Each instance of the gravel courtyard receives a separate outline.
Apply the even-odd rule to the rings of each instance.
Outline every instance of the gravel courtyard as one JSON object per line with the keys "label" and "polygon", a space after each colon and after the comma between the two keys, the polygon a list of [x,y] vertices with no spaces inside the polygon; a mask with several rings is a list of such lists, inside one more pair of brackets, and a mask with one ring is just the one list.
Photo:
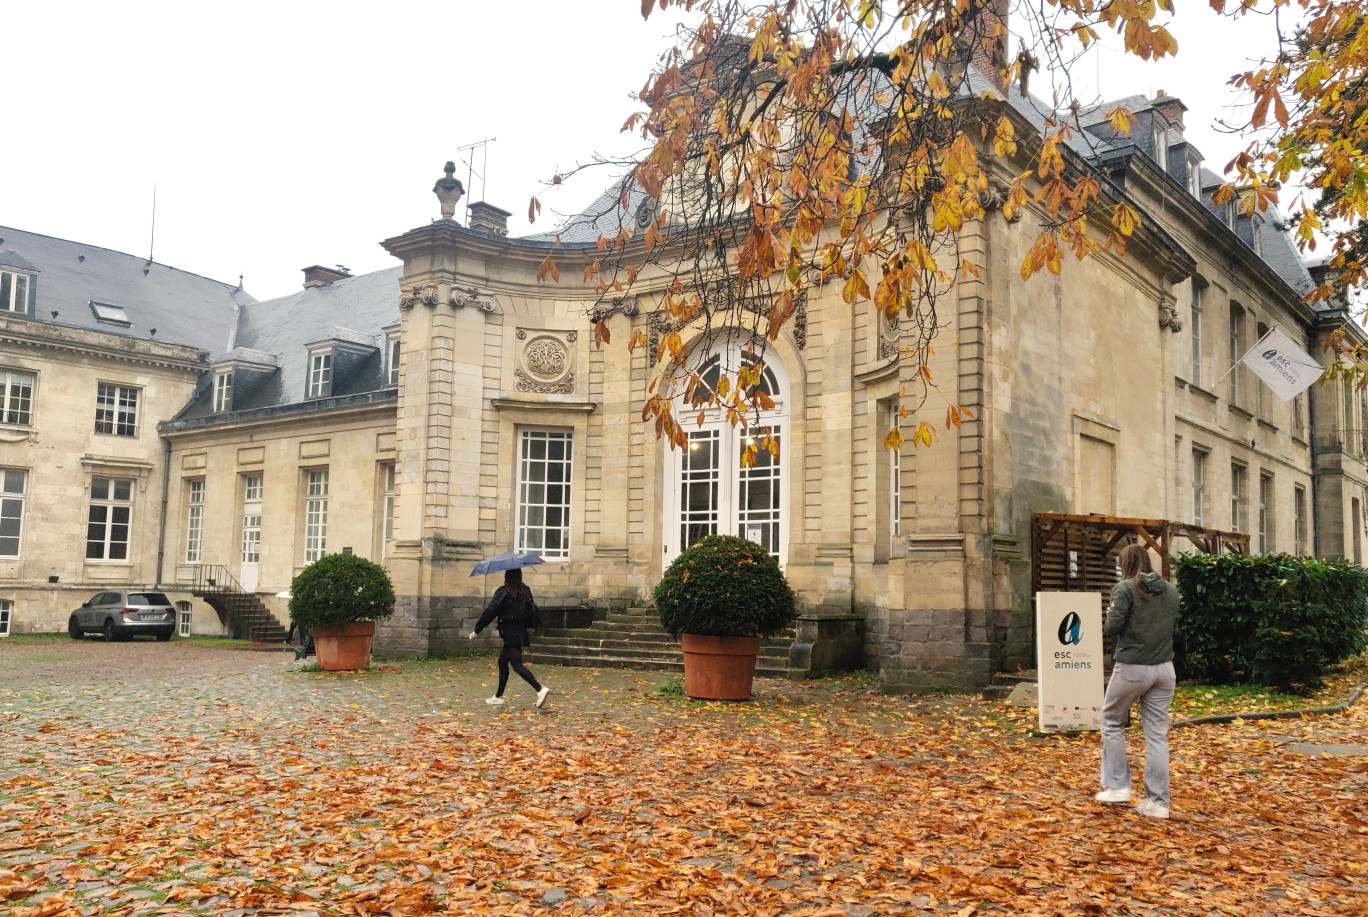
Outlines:
{"label": "gravel courtyard", "polygon": [[79,643],[61,639],[0,641],[0,904],[13,915],[122,914],[721,914],[865,915],[882,914],[1348,914],[1368,912],[1367,758],[1357,753],[1306,754],[1307,742],[1351,749],[1367,741],[1363,703],[1343,717],[1188,728],[1173,732],[1174,819],[1163,823],[1095,804],[1097,737],[1034,736],[1033,713],[966,698],[889,698],[852,678],[810,683],[763,682],[749,705],[699,704],[680,698],[665,674],[543,667],[536,672],[554,690],[546,710],[533,710],[531,690],[516,680],[502,709],[483,704],[494,684],[493,659],[398,662],[364,673],[336,675],[300,670],[289,655],[179,642]]}

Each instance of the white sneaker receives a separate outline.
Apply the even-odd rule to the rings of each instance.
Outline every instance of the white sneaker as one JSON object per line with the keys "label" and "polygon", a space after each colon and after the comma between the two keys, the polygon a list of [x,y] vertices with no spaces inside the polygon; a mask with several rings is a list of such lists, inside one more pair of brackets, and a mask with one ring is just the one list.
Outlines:
{"label": "white sneaker", "polygon": [[536,708],[541,708],[544,704],[550,692],[550,688],[548,687],[544,686],[537,692],[535,704]]}
{"label": "white sneaker", "polygon": [[1168,819],[1170,815],[1169,807],[1162,804],[1153,799],[1147,798],[1136,805],[1136,810],[1140,815],[1161,819]]}
{"label": "white sneaker", "polygon": [[1100,803],[1107,804],[1125,804],[1129,802],[1131,798],[1131,790],[1128,788],[1117,788],[1115,789],[1104,789],[1095,795],[1095,800]]}
{"label": "white sneaker", "polygon": [[505,699],[499,696],[492,696],[487,698],[485,702],[490,705],[502,705],[505,703]]}

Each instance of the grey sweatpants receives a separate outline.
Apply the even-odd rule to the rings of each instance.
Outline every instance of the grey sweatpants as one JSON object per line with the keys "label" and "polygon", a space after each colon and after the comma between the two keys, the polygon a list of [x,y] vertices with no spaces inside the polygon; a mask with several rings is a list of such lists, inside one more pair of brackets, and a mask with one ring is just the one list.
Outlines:
{"label": "grey sweatpants", "polygon": [[1146,751],[1144,785],[1148,797],[1166,806],[1170,805],[1170,777],[1168,744],[1169,710],[1175,690],[1176,679],[1173,662],[1155,665],[1115,664],[1106,693],[1101,726],[1102,742],[1101,782],[1104,789],[1122,789],[1131,787],[1131,773],[1127,754],[1124,730],[1130,708],[1139,699]]}

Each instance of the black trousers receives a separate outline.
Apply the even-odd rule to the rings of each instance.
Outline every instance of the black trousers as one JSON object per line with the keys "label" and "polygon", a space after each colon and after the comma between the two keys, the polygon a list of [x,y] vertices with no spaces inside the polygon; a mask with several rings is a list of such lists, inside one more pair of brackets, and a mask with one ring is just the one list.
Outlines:
{"label": "black trousers", "polygon": [[503,648],[498,658],[499,681],[496,696],[502,696],[504,692],[508,681],[510,668],[522,678],[536,691],[540,691],[542,686],[522,661],[522,646],[505,643]]}

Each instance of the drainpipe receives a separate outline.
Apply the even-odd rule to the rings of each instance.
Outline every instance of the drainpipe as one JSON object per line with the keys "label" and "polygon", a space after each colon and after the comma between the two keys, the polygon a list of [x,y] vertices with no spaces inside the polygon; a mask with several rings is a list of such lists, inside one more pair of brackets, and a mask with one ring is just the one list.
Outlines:
{"label": "drainpipe", "polygon": [[163,565],[165,549],[165,526],[167,514],[169,487],[169,470],[172,445],[169,439],[164,437],[163,476],[158,541],[158,548],[156,570],[156,585],[159,589],[162,584]]}

